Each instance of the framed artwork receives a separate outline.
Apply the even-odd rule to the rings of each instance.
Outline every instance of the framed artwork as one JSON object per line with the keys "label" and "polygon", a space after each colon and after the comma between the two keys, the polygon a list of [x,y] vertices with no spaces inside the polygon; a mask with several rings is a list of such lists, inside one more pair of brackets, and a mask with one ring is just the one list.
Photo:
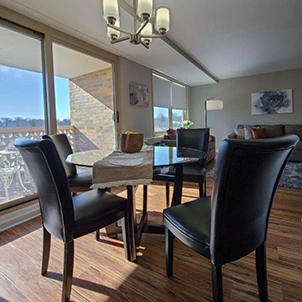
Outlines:
{"label": "framed artwork", "polygon": [[269,91],[257,93],[252,93],[251,101],[252,109],[252,115],[263,115],[272,114],[289,113],[293,113],[293,96],[292,89],[285,89],[287,90],[273,91]]}
{"label": "framed artwork", "polygon": [[134,106],[138,106],[147,107],[149,106],[149,88],[143,85],[131,82],[130,85],[129,89],[130,91],[130,104]]}

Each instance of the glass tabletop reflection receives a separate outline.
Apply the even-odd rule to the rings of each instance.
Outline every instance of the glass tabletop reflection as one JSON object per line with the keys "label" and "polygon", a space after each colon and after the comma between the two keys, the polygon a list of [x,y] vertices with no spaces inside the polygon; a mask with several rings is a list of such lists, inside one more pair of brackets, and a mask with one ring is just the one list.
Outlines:
{"label": "glass tabletop reflection", "polygon": [[[187,148],[181,148],[166,146],[153,146],[153,167],[162,167],[182,164],[193,163],[198,161],[206,157],[205,153],[199,150]],[[96,150],[92,150],[75,153],[70,155],[66,158],[66,162],[72,164],[79,166],[92,167],[95,162],[100,160],[109,155],[110,153],[103,151],[105,150],[97,149]]]}

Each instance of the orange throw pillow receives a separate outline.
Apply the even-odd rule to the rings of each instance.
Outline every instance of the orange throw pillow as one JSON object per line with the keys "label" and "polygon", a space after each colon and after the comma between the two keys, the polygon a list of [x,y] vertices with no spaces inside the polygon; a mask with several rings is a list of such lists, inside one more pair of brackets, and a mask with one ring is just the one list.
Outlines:
{"label": "orange throw pillow", "polygon": [[252,132],[252,135],[253,139],[261,139],[266,138],[266,129],[264,128],[251,128]]}

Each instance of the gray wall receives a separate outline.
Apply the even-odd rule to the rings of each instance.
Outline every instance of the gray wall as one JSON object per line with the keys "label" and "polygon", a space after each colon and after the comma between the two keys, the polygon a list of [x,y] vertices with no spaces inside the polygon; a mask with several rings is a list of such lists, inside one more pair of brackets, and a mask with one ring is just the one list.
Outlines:
{"label": "gray wall", "polygon": [[[222,80],[217,84],[198,86],[190,88],[189,110],[190,114],[190,118],[194,123],[194,127],[203,127],[204,120],[203,109],[205,100],[212,97],[224,100],[224,109],[220,111],[208,111],[208,125],[211,129],[211,133],[217,137],[217,149],[222,140],[228,136],[238,124],[274,124],[291,123],[293,124],[302,123],[302,69],[296,69],[287,71],[264,74],[259,75]],[[254,116],[251,113],[251,93],[265,91],[287,89],[293,88],[293,114],[281,114]]]}
{"label": "gray wall", "polygon": [[[134,131],[141,132],[145,134],[145,138],[153,137],[153,117],[152,86],[152,73],[151,69],[146,67],[124,58],[120,56],[118,64],[118,73],[119,71],[118,79],[119,99],[120,119],[120,124],[119,130],[120,132],[129,131]],[[150,103],[148,107],[142,107],[134,106],[130,105],[129,92],[129,86],[130,82],[134,82],[145,85],[149,88],[150,99]]]}

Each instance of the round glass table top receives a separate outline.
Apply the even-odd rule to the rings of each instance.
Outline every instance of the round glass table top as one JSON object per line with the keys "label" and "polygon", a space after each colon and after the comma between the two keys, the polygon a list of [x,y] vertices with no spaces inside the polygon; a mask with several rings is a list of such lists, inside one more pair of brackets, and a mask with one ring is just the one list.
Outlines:
{"label": "round glass table top", "polygon": [[[181,148],[165,146],[153,146],[153,167],[162,167],[181,164],[192,163],[196,162],[206,157],[205,153],[199,150],[187,148]],[[95,149],[97,150],[92,150],[75,153],[70,155],[66,158],[66,162],[72,164],[79,166],[92,167],[95,162],[100,160],[109,155],[109,153],[104,151],[100,149]]]}

